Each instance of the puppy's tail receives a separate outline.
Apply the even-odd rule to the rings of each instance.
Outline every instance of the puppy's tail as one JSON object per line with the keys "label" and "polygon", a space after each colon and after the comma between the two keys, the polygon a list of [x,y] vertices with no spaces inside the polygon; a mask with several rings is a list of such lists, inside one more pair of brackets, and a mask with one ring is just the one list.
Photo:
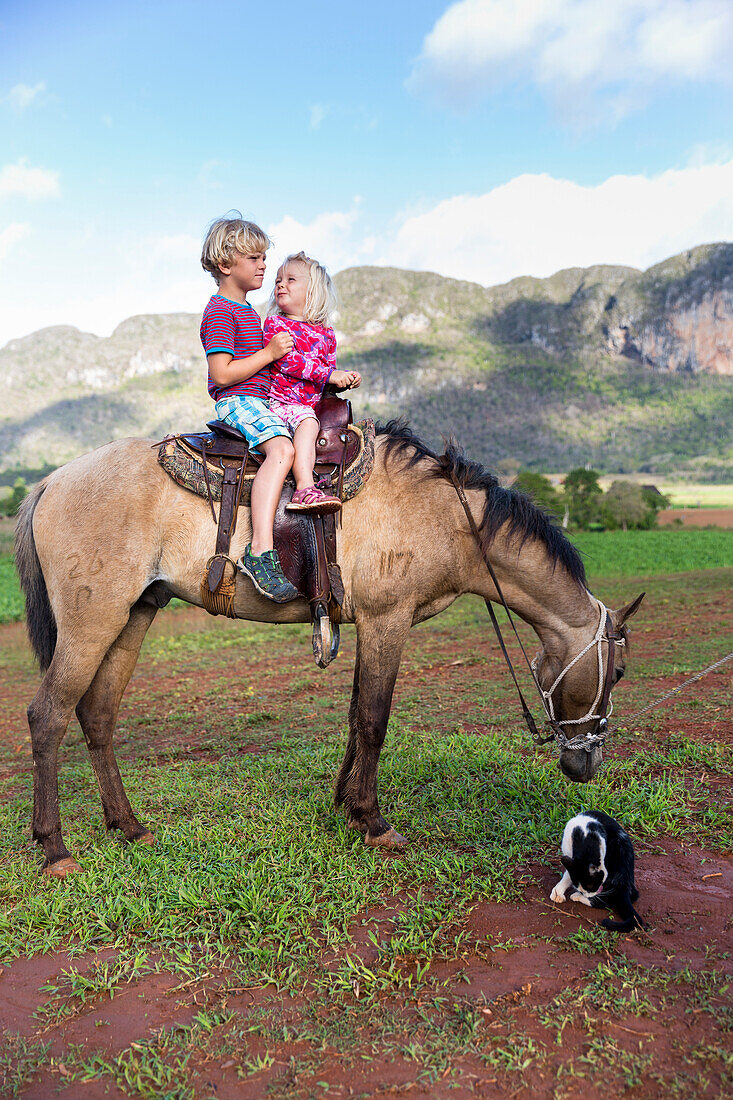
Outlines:
{"label": "puppy's tail", "polygon": [[616,932],[628,932],[638,927],[642,929],[646,929],[647,925],[632,905],[628,905],[628,915],[622,921],[616,921],[606,918],[601,922],[602,926],[608,930]]}

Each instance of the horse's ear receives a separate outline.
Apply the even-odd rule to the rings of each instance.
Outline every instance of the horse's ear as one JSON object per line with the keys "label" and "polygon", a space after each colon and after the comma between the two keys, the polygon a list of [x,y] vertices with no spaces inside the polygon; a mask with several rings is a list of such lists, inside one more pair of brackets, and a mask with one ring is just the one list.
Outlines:
{"label": "horse's ear", "polygon": [[628,604],[614,612],[613,616],[617,630],[623,625],[636,614],[645,596],[645,592],[643,592]]}

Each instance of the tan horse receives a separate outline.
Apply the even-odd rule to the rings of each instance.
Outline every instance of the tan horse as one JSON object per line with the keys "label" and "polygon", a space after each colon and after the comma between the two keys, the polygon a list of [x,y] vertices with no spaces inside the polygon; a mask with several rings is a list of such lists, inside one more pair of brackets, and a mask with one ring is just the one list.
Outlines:
{"label": "tan horse", "polygon": [[[57,751],[75,709],[89,748],[108,828],[120,828],[127,839],[151,843],[153,836],[132,812],[111,745],[118,709],[146,633],[158,609],[173,595],[200,607],[199,588],[204,565],[212,552],[214,529],[207,503],[174,483],[159,466],[149,440],[115,441],[58,469],[35,488],[21,507],[16,536],[16,560],[26,599],[28,634],[45,676],[28,710],[34,763],[33,836],[45,850],[44,871],[60,877],[78,868],[63,841],[58,798]],[[454,471],[464,489],[509,606],[537,632],[543,648],[539,679],[546,688],[596,635],[600,605],[587,590],[581,558],[562,532],[522,495],[500,487],[495,478],[451,447],[439,460],[401,422],[392,422],[378,434],[374,470],[365,488],[344,506],[338,553],[345,587],[344,619],[357,625],[357,651],[346,754],[336,781],[335,798],[369,845],[393,848],[406,844],[381,815],[377,795],[377,767],[404,643],[410,627],[442,611],[463,593],[498,599],[454,487],[445,477]],[[598,661],[593,647],[570,668],[552,695],[557,718],[576,719],[590,713],[600,685]],[[235,601],[236,617],[267,622],[308,622],[310,612],[304,599],[280,606],[263,599],[242,576]],[[571,779],[589,780],[602,762],[599,746],[562,752],[559,764]],[[231,553],[238,558],[250,537],[248,511],[243,508]],[[610,615],[618,631],[637,606],[631,605]],[[571,728],[574,734],[592,733],[598,723],[589,720]]]}

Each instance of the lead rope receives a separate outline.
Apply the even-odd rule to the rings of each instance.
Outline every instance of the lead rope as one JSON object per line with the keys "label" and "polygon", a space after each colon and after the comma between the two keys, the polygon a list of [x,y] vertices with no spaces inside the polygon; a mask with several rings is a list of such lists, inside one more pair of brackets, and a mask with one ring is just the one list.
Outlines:
{"label": "lead rope", "polygon": [[607,734],[614,733],[621,729],[628,730],[637,719],[666,700],[678,694],[689,685],[699,680],[712,671],[733,659],[733,651],[727,655],[689,678],[676,688],[665,693],[648,705],[632,715],[630,719],[622,724],[617,723],[612,729],[607,729]]}

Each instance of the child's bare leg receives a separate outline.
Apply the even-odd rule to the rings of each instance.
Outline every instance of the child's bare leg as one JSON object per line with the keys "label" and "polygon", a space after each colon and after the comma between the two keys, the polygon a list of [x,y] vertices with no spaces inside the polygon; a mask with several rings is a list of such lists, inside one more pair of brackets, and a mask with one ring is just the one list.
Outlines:
{"label": "child's bare leg", "polygon": [[285,479],[293,464],[294,451],[292,442],[286,436],[276,436],[259,445],[259,449],[264,453],[265,458],[253,481],[251,494],[252,538],[251,546],[252,554],[258,556],[274,548],[273,531],[275,514]]}
{"label": "child's bare leg", "polygon": [[293,472],[298,490],[306,489],[314,484],[314,468],[316,453],[316,441],[319,429],[319,422],[314,418],[309,416],[298,424],[294,432],[293,442],[295,450],[295,455],[292,465]]}

